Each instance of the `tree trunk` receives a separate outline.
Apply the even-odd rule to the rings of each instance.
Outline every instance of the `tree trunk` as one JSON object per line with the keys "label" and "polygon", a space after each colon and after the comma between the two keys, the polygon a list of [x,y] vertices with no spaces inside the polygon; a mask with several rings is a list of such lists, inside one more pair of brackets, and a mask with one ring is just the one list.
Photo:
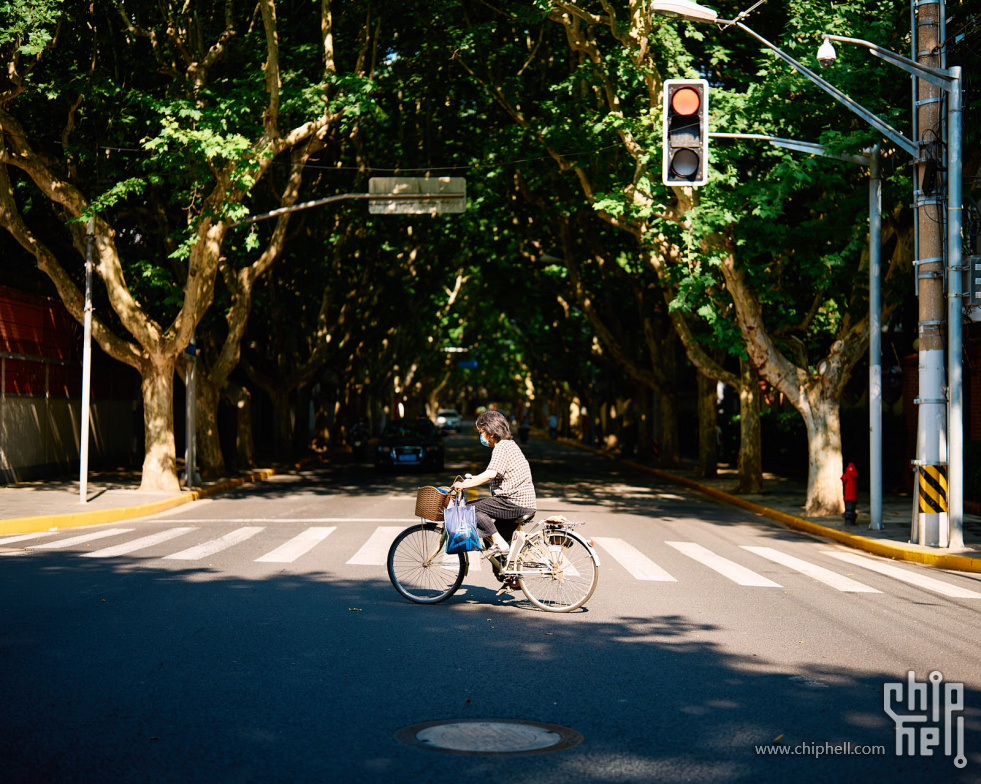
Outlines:
{"label": "tree trunk", "polygon": [[218,409],[220,393],[203,373],[196,378],[196,397],[197,409],[195,418],[196,424],[196,454],[202,477],[211,478],[223,476],[227,471],[218,433]]}
{"label": "tree trunk", "polygon": [[652,413],[650,409],[650,402],[651,392],[649,386],[637,381],[638,416],[637,423],[637,446],[636,457],[640,460],[649,460],[653,455],[653,444]]}
{"label": "tree trunk", "polygon": [[734,256],[730,251],[720,266],[733,300],[736,314],[750,360],[761,377],[785,394],[805,422],[808,442],[808,481],[805,513],[812,516],[829,516],[843,513],[844,508],[842,487],[840,481],[842,466],[839,408],[840,391],[849,371],[864,351],[868,334],[868,315],[848,328],[832,346],[830,352],[818,365],[820,375],[815,376],[807,369],[796,365],[778,350],[766,330],[762,313],[762,306],[747,282],[743,270],[736,265]]}
{"label": "tree trunk", "polygon": [[288,391],[274,389],[269,391],[273,408],[274,430],[274,456],[277,461],[283,461],[291,458],[292,437],[292,410],[290,404],[290,395]]}
{"label": "tree trunk", "polygon": [[157,356],[145,360],[141,369],[144,412],[145,456],[142,472],[141,490],[151,491],[180,492],[176,468],[176,449],[173,427],[174,423],[173,408],[173,381],[175,370],[175,358],[171,356]]}
{"label": "tree trunk", "polygon": [[808,413],[804,417],[807,429],[808,441],[808,492],[805,514],[813,516],[827,516],[840,515],[844,512],[843,489],[841,481],[843,466],[841,447],[839,402],[825,394],[818,384],[807,390]]}
{"label": "tree trunk", "polygon": [[231,382],[226,382],[223,391],[223,395],[234,408],[236,413],[236,468],[240,470],[251,467],[255,465],[255,450],[252,423],[251,395],[247,389]]}
{"label": "tree trunk", "polygon": [[660,443],[659,451],[661,464],[665,466],[676,467],[680,465],[680,455],[679,430],[675,395],[660,394],[659,398],[661,422]]}
{"label": "tree trunk", "polygon": [[717,476],[717,411],[716,407],[717,387],[716,381],[699,372],[697,376],[698,398],[698,420],[699,424],[698,457],[695,473],[696,477],[705,478]]}
{"label": "tree trunk", "polygon": [[738,483],[736,489],[736,493],[761,493],[763,488],[759,383],[757,374],[748,361],[740,359],[740,386],[738,390],[740,405],[740,441],[738,457]]}

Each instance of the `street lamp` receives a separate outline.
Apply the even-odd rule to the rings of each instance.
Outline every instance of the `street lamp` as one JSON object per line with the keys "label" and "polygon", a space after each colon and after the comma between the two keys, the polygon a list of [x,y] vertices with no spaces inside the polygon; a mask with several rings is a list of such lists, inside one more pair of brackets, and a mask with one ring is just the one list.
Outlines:
{"label": "street lamp", "polygon": [[[963,420],[961,296],[962,292],[961,204],[962,200],[961,172],[962,116],[961,68],[942,69],[926,66],[866,41],[825,34],[817,59],[826,68],[837,58],[832,41],[848,42],[866,47],[875,55],[949,93],[947,122],[950,143],[948,150],[948,266],[948,305],[946,314],[940,313],[934,322],[921,321],[918,328],[934,327],[946,318],[948,330],[948,368],[949,416],[947,420],[947,452],[948,486],[944,505],[949,497],[949,537],[946,544],[951,547],[963,547]],[[718,19],[717,13],[689,0],[652,0],[650,7],[652,13],[697,22],[708,22],[738,27],[765,45],[786,62],[871,125],[917,161],[921,161],[920,144],[911,140],[741,22],[752,8],[739,14],[734,20]],[[921,346],[920,354],[918,435],[916,464],[921,480],[928,470],[938,468],[943,462],[940,452],[940,433],[947,403],[943,387],[943,349],[924,351]],[[943,273],[918,271],[918,275],[935,277]],[[922,265],[936,259],[920,259]],[[922,529],[917,540],[924,543]]]}

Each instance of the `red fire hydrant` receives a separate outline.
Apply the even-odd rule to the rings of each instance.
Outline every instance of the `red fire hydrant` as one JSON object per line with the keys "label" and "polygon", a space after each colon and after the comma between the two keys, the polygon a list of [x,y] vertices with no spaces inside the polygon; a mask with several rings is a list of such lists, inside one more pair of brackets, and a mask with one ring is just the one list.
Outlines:
{"label": "red fire hydrant", "polygon": [[845,505],[844,520],[846,524],[856,525],[857,520],[857,481],[858,473],[854,463],[849,463],[841,477]]}

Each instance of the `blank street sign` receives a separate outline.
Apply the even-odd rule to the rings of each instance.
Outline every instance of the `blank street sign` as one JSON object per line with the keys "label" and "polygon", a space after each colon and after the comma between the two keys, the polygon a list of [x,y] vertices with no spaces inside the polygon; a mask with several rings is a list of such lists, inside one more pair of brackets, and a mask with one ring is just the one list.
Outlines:
{"label": "blank street sign", "polygon": [[418,214],[461,213],[466,210],[466,178],[456,177],[376,177],[369,180],[369,194],[373,196],[387,195],[393,197],[388,199],[372,198],[369,203],[369,214]]}

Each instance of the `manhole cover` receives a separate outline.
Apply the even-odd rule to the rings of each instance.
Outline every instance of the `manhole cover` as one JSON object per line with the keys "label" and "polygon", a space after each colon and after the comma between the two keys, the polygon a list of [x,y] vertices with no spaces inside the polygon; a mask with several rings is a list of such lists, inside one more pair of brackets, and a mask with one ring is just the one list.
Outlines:
{"label": "manhole cover", "polygon": [[450,753],[470,755],[514,755],[548,753],[570,748],[582,742],[583,736],[570,728],[531,721],[463,719],[425,722],[402,728],[396,732],[395,737],[404,744]]}

